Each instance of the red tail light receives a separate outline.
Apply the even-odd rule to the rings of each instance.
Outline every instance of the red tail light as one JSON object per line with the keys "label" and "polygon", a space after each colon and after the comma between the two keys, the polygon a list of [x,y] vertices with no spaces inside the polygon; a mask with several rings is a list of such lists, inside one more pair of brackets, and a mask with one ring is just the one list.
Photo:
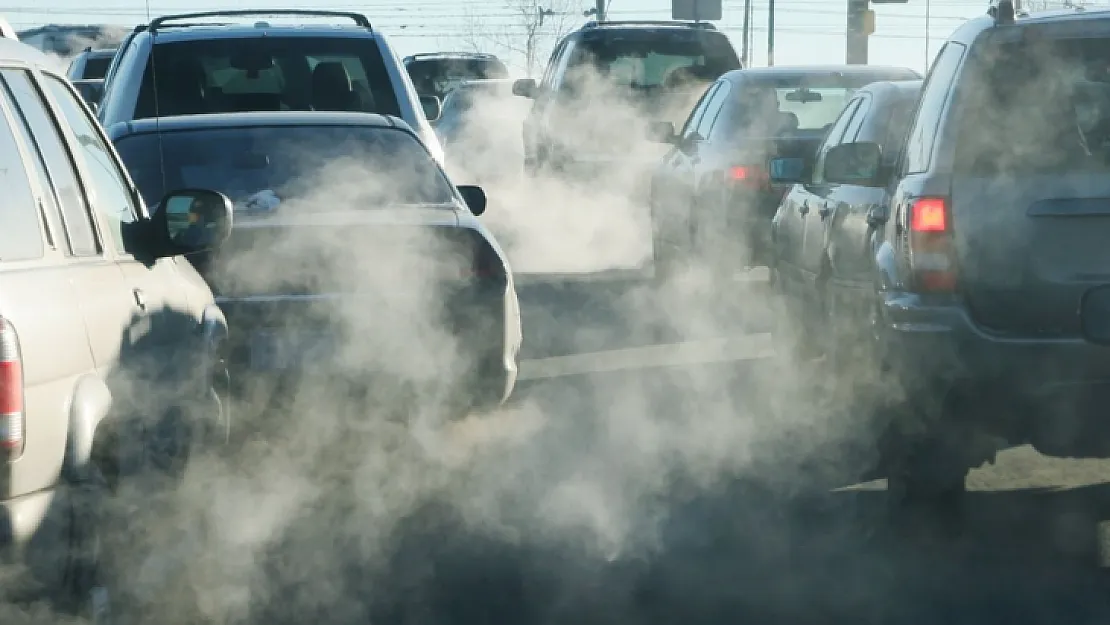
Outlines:
{"label": "red tail light", "polygon": [[729,169],[729,177],[734,183],[738,183],[742,185],[760,189],[769,188],[770,184],[770,179],[767,171],[761,167],[749,166],[734,166]]}
{"label": "red tail light", "polygon": [[13,326],[6,319],[0,318],[0,450],[9,460],[17,457],[22,453],[24,444],[24,392],[22,362],[18,337]]}
{"label": "red tail light", "polygon": [[917,198],[911,205],[908,217],[909,225],[908,247],[910,266],[914,279],[915,288],[924,292],[950,292],[955,290],[957,281],[956,260],[951,227],[951,216],[947,201],[941,197]]}

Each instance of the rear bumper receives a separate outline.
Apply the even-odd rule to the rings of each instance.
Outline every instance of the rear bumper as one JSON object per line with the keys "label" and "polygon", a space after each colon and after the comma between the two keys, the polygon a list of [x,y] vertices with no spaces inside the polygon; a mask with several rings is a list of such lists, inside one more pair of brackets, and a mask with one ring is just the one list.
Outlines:
{"label": "rear bumper", "polygon": [[[915,293],[886,293],[881,301],[880,341],[887,361],[901,386],[909,393],[960,390],[968,399],[971,409],[960,412],[960,418],[978,421],[1016,442],[1038,442],[1048,421],[1057,430],[1068,427],[1076,436],[1091,436],[1091,424],[1107,423],[1106,440],[1110,441],[1110,415],[1106,410],[1110,396],[1110,348],[1095,345],[1080,338],[1068,339],[1013,338],[993,334],[979,327],[963,306],[934,303]],[[1071,442],[1073,449],[1062,455],[1090,455],[1075,448],[1079,441]],[[1103,448],[1103,443],[1091,440],[1091,444]]]}
{"label": "rear bumper", "polygon": [[[444,293],[437,321],[453,343],[454,357],[445,358],[446,371],[423,371],[431,378],[449,379],[468,386],[482,405],[499,405],[513,390],[517,373],[517,358],[521,341],[519,309],[514,288],[504,282],[468,285]],[[358,322],[364,327],[373,326],[373,311],[383,300],[368,298],[364,306],[358,295],[283,295],[259,297],[219,298],[218,302],[229,321],[229,367],[234,386],[239,387],[253,378],[271,378],[307,373],[302,370],[259,371],[252,366],[251,339],[255,332],[339,331],[344,343],[342,349],[359,350],[360,333],[350,331],[351,321],[343,318],[354,310],[369,317]],[[383,378],[406,369],[395,358],[419,358],[431,369],[441,364],[440,359],[426,358],[415,352],[422,349],[440,350],[445,346],[432,343],[422,327],[429,319],[415,319],[412,327],[384,328],[383,332],[410,334],[412,340],[404,339],[410,348],[391,359],[367,353],[354,371],[340,359],[326,363],[314,363],[312,373],[348,378],[372,378],[378,370]]]}

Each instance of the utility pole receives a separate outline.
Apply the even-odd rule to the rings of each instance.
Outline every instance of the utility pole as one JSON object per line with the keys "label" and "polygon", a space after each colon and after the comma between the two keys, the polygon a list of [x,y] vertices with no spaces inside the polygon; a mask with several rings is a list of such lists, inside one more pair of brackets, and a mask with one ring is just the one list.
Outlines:
{"label": "utility pole", "polygon": [[767,50],[767,64],[769,67],[774,66],[774,45],[775,23],[775,0],[768,0],[768,27]]}
{"label": "utility pole", "polygon": [[741,59],[743,67],[749,67],[750,54],[750,25],[752,6],[752,0],[745,0],[742,33],[743,31],[742,52]]}
{"label": "utility pole", "polygon": [[851,64],[868,64],[868,38],[869,34],[866,29],[866,23],[868,12],[870,11],[869,0],[848,0],[847,27],[846,54],[846,63]]}
{"label": "utility pole", "polygon": [[607,0],[596,0],[596,7],[595,11],[596,17],[598,22],[604,22],[606,19],[606,8]]}

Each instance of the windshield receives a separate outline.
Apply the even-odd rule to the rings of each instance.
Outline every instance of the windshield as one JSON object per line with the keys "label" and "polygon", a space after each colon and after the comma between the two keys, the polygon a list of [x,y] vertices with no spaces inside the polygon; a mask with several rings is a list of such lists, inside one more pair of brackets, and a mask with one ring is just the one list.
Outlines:
{"label": "windshield", "polygon": [[956,106],[960,140],[956,147],[957,170],[981,174],[1012,173],[1059,173],[1079,171],[1105,171],[1110,168],[1110,42],[1105,39],[1072,39],[1061,41],[1044,40],[1033,44],[997,44],[979,49],[969,63],[969,82]]}
{"label": "windshield", "polygon": [[393,87],[376,42],[369,38],[260,37],[256,38],[199,40],[157,44],[154,49],[154,63],[145,72],[135,118],[226,112],[296,110],[356,111],[400,115]]}
{"label": "windshield", "polygon": [[915,77],[907,75],[898,76],[866,75],[859,76],[823,75],[797,75],[772,77],[747,81],[744,87],[734,96],[741,101],[740,109],[742,118],[739,122],[741,128],[780,128],[785,132],[819,133],[826,131],[835,121],[847,103],[858,89],[877,81],[910,79]]}
{"label": "windshield", "polygon": [[104,78],[107,69],[112,59],[110,56],[94,56],[90,55],[86,60],[86,62],[82,78],[87,79],[100,79]]}
{"label": "windshield", "polygon": [[418,93],[424,95],[434,95],[442,99],[464,81],[473,80],[507,78],[509,74],[507,68],[500,60],[494,59],[440,58],[442,59],[415,60],[408,63],[407,70]]}
{"label": "windshield", "polygon": [[[182,188],[210,188],[228,195],[240,210],[268,208],[294,200],[322,200],[338,197],[345,201],[357,201],[359,208],[399,204],[451,203],[455,195],[448,181],[423,146],[407,132],[390,128],[339,126],[274,126],[270,127],[226,128],[162,132],[161,141],[155,132],[127,136],[118,140],[115,145],[148,205],[153,206],[170,190]],[[325,208],[340,208],[329,203]],[[327,190],[322,198],[320,189]]]}

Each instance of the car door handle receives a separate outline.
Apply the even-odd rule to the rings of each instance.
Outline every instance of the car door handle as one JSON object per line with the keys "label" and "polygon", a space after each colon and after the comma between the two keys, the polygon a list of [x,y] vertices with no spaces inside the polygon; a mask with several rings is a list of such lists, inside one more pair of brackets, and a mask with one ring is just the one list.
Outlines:
{"label": "car door handle", "polygon": [[141,310],[146,310],[147,305],[145,295],[143,291],[136,287],[133,291],[133,295],[136,303]]}
{"label": "car door handle", "polygon": [[804,215],[808,214],[809,210],[809,204],[808,200],[804,200],[800,205],[798,211],[800,215]]}
{"label": "car door handle", "polygon": [[822,203],[818,211],[819,216],[822,220],[826,220],[830,216],[832,212],[832,205],[829,203]]}

